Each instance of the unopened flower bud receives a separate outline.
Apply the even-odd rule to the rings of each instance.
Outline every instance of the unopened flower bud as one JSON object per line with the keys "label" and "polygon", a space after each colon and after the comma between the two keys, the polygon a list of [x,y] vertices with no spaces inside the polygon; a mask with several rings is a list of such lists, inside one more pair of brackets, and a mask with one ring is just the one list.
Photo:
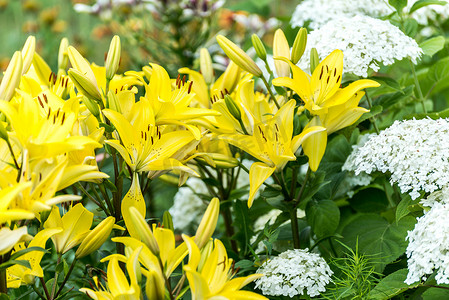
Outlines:
{"label": "unopened flower bud", "polygon": [[68,49],[69,43],[67,38],[63,38],[60,43],[58,55],[58,69],[61,70],[66,70],[67,68],[69,59],[67,51]]}
{"label": "unopened flower bud", "polygon": [[26,73],[29,69],[33,60],[34,55],[35,51],[36,40],[34,36],[29,36],[26,41],[23,47],[22,52],[22,60],[23,64],[22,71],[22,75]]}
{"label": "unopened flower bud", "polygon": [[227,95],[225,95],[224,99],[226,106],[233,117],[240,121],[241,118],[241,113],[239,108],[231,96]]}
{"label": "unopened flower bud", "polygon": [[220,206],[220,202],[218,198],[213,198],[210,203],[204,215],[196,232],[194,240],[199,249],[203,248],[211,238],[214,231],[216,227],[218,219]]}
{"label": "unopened flower bud", "polygon": [[173,231],[174,229],[172,218],[171,214],[167,211],[165,211],[163,215],[163,219],[162,224],[163,228],[169,229]]}
{"label": "unopened flower bud", "polygon": [[93,115],[97,118],[99,117],[100,113],[100,111],[97,103],[94,101],[85,96],[84,96],[82,101],[91,113]]}
{"label": "unopened flower bud", "polygon": [[119,66],[121,55],[121,45],[119,36],[115,35],[111,41],[105,64],[106,72],[106,78],[107,80],[111,80],[113,78],[117,71]]}
{"label": "unopened flower bud", "polygon": [[298,32],[295,39],[293,44],[291,56],[291,60],[293,64],[297,64],[297,63],[300,59],[304,53],[306,47],[307,41],[307,29],[305,28],[301,28]]}
{"label": "unopened flower bud", "polygon": [[9,137],[6,129],[4,125],[3,126],[3,122],[0,117],[0,138],[3,139],[8,142],[9,141]]}
{"label": "unopened flower bud", "polygon": [[159,256],[160,250],[157,242],[154,236],[152,231],[142,215],[138,209],[132,206],[129,209],[131,218],[130,219],[140,239],[150,250],[155,256]]}
{"label": "unopened flower bud", "polygon": [[147,298],[150,300],[157,300],[164,299],[165,295],[165,290],[164,281],[160,274],[153,270],[149,270],[147,277],[146,285],[145,289]]}
{"label": "unopened flower bud", "polygon": [[107,240],[112,230],[113,226],[115,222],[115,218],[111,216],[105,219],[100,223],[92,230],[89,233],[83,240],[80,245],[75,254],[75,257],[79,259],[90,254],[100,248],[103,243]]}
{"label": "unopened flower bud", "polygon": [[0,100],[10,101],[13,96],[15,92],[15,89],[19,86],[21,78],[22,66],[23,66],[22,61],[22,56],[20,51],[16,51],[13,56],[7,68],[1,83],[0,86]]}
{"label": "unopened flower bud", "polygon": [[218,35],[216,39],[218,43],[228,57],[236,64],[245,71],[250,73],[257,77],[262,77],[262,71],[257,65],[244,51],[231,41],[222,35]]}
{"label": "unopened flower bud", "polygon": [[118,97],[117,96],[113,91],[109,91],[107,96],[108,102],[108,108],[119,113],[121,113],[121,107],[119,103]]}
{"label": "unopened flower bud", "polygon": [[238,159],[223,154],[217,153],[211,153],[212,158],[217,168],[233,168],[237,166],[238,166],[239,162]]}
{"label": "unopened flower bud", "polygon": [[91,99],[100,102],[102,101],[101,96],[98,90],[92,83],[89,79],[89,78],[82,74],[79,70],[71,68],[68,72],[68,74],[70,78],[76,87],[82,94]]}
{"label": "unopened flower bud", "polygon": [[[273,57],[284,57],[290,60],[290,50],[288,42],[282,30],[278,29],[275,33],[274,37],[273,48]],[[278,77],[290,77],[290,66],[286,62],[279,60],[274,61],[276,72]]]}
{"label": "unopened flower bud", "polygon": [[258,57],[264,61],[266,61],[267,53],[264,45],[260,38],[255,34],[253,34],[251,38],[252,44],[255,50]]}
{"label": "unopened flower bud", "polygon": [[209,85],[213,83],[214,79],[214,72],[212,64],[212,60],[208,50],[206,48],[202,48],[200,51],[200,69],[204,79],[207,85]]}
{"label": "unopened flower bud", "polygon": [[320,63],[318,53],[316,48],[312,48],[310,54],[310,73],[312,74],[316,68],[319,64]]}
{"label": "unopened flower bud", "polygon": [[203,268],[205,263],[210,256],[214,248],[214,242],[213,240],[209,240],[206,244],[201,250],[201,255],[199,263],[197,268],[198,272],[201,272]]}

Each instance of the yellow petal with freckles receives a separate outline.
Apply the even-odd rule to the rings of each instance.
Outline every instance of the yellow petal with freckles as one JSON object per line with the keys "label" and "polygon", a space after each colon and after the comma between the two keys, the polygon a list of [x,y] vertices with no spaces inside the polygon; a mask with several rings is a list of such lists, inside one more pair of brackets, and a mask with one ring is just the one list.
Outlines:
{"label": "yellow petal with freckles", "polygon": [[267,179],[271,176],[276,169],[276,167],[271,167],[263,163],[257,162],[253,163],[250,169],[249,175],[250,181],[250,190],[248,202],[248,207],[251,207],[255,197],[256,192],[258,191],[260,187],[265,181]]}
{"label": "yellow petal with freckles", "polygon": [[139,236],[139,234],[131,219],[132,217],[129,208],[133,206],[139,211],[145,219],[146,213],[146,206],[145,201],[140,188],[138,173],[134,172],[133,175],[131,187],[123,199],[121,205],[121,209],[125,223],[127,229],[131,236]]}
{"label": "yellow petal with freckles", "polygon": [[[325,152],[327,141],[327,131],[319,131],[305,138],[302,143],[302,147],[304,151],[305,155],[307,155],[309,159],[309,166],[311,170],[315,172],[317,170],[321,160]],[[307,128],[319,125],[321,125],[321,122],[318,117],[314,117],[309,123],[306,127]]]}

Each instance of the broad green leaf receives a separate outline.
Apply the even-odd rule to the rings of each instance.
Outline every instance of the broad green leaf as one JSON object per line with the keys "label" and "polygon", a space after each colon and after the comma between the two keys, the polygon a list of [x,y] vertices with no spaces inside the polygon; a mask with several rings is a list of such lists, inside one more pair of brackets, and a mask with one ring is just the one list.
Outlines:
{"label": "broad green leaf", "polygon": [[313,232],[320,238],[325,236],[332,235],[338,227],[340,219],[340,212],[338,206],[334,202],[330,200],[326,200],[316,201],[313,200],[308,202],[306,209],[306,217],[308,222],[312,228]]}
{"label": "broad green leaf", "polygon": [[374,76],[370,76],[372,77],[368,78],[376,81],[380,83],[389,87],[390,87],[396,91],[403,93],[401,94],[405,93],[402,91],[401,85],[394,79],[389,77]]}
{"label": "broad green leaf", "polygon": [[431,57],[438,52],[444,48],[445,42],[445,38],[442,36],[438,36],[426,40],[419,44],[419,45],[422,49],[425,55],[427,55]]}
{"label": "broad green leaf", "polygon": [[21,265],[29,269],[31,269],[31,266],[29,261],[25,260],[8,260],[8,261],[0,265],[0,270],[3,270],[15,265]]}
{"label": "broad green leaf", "polygon": [[405,20],[404,25],[404,33],[408,36],[413,38],[414,37],[415,37],[418,31],[418,23],[415,19],[411,18],[409,18]]}
{"label": "broad green leaf", "polygon": [[376,267],[376,271],[380,272],[384,269],[385,265],[392,262],[404,253],[408,243],[405,239],[407,235],[407,231],[412,230],[416,222],[415,218],[411,216],[404,217],[398,222],[390,223],[379,215],[373,214],[364,214],[357,217],[345,226],[342,233],[345,239],[345,243],[354,249],[358,240],[358,244],[360,252],[373,257],[373,260],[377,262]]}
{"label": "broad green leaf", "polygon": [[[383,109],[384,108],[380,105],[374,105],[370,110],[370,112],[364,114],[359,118],[355,124],[356,125],[357,125],[364,121],[381,113],[382,113]],[[398,94],[397,92],[396,94]]]}
{"label": "broad green leaf", "polygon": [[40,247],[31,247],[23,249],[19,251],[18,251],[11,255],[10,259],[13,260],[14,260],[22,256],[27,253],[34,251],[38,251],[46,253],[48,253],[48,251]]}
{"label": "broad green leaf", "polygon": [[410,206],[419,202],[419,200],[415,201],[414,202],[408,194],[406,195],[405,195],[399,203],[396,209],[396,222],[400,221],[403,217],[407,216],[411,211],[410,212],[409,206]]}
{"label": "broad green leaf", "polygon": [[384,300],[392,298],[392,297],[401,293],[411,288],[414,288],[419,285],[419,283],[413,284],[415,285],[410,286],[404,283],[408,273],[408,269],[404,268],[397,271],[387,276],[381,280],[373,290],[369,293],[368,298],[370,300]]}
{"label": "broad green leaf", "polygon": [[[447,289],[434,288],[430,288],[424,292],[421,296],[423,300],[445,300],[449,299],[449,290]],[[448,288],[448,285],[441,285],[443,286],[447,288]]]}
{"label": "broad green leaf", "polygon": [[388,3],[395,8],[397,12],[401,14],[403,9],[407,4],[407,0],[389,0]]}
{"label": "broad green leaf", "polygon": [[415,2],[410,10],[409,14],[410,13],[412,13],[417,10],[425,6],[430,5],[446,5],[447,3],[447,1],[429,0],[420,0],[416,2]]}
{"label": "broad green leaf", "polygon": [[388,204],[388,200],[384,191],[377,188],[370,187],[359,190],[349,201],[352,208],[359,212],[366,213],[382,212],[387,208]]}
{"label": "broad green leaf", "polygon": [[[383,107],[383,109],[386,109],[401,102],[410,98],[413,93],[414,86],[413,85],[405,87],[402,92],[391,93],[383,95],[377,98],[375,103]],[[362,119],[363,117],[368,114],[366,114],[362,115]],[[374,106],[372,110],[371,109],[372,112],[375,106]]]}

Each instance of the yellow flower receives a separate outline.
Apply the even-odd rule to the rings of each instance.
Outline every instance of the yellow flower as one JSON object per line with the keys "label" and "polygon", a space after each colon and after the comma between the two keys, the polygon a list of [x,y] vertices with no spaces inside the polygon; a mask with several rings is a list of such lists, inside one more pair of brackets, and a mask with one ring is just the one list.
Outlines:
{"label": "yellow flower", "polygon": [[12,98],[15,93],[15,90],[19,85],[21,79],[22,65],[22,56],[20,52],[16,51],[12,58],[10,62],[0,85],[0,100],[8,101]]}
{"label": "yellow flower", "polygon": [[0,190],[0,224],[18,220],[28,219],[32,219],[35,217],[33,213],[25,209],[19,208],[9,208],[12,202],[18,195],[21,192],[25,189],[30,187],[32,185],[30,181],[25,183],[19,183],[15,185],[4,188]]}
{"label": "yellow flower", "polygon": [[359,91],[366,88],[380,86],[376,81],[366,79],[358,80],[350,84],[346,87],[342,89],[340,86],[342,80],[343,64],[343,52],[340,50],[334,50],[331,54],[324,59],[316,68],[311,77],[288,60],[282,57],[278,58],[289,63],[293,74],[293,78],[284,77],[273,79],[273,85],[280,86],[284,86],[289,88],[296,92],[305,104],[305,108],[313,115],[319,115],[327,113],[329,107],[344,103]]}
{"label": "yellow flower", "polygon": [[215,230],[217,223],[219,214],[220,202],[218,198],[213,198],[209,204],[207,209],[203,216],[201,221],[196,232],[194,240],[197,245],[200,249],[203,248],[210,239],[212,235]]}
{"label": "yellow flower", "polygon": [[44,224],[44,228],[58,228],[62,230],[61,232],[52,236],[52,240],[55,246],[57,252],[62,254],[81,243],[81,242],[89,233],[93,218],[93,214],[83,207],[84,206],[80,203],[73,207],[61,217],[58,206],[53,206],[52,210],[47,220]]}
{"label": "yellow flower", "polygon": [[[283,57],[288,60],[290,60],[290,48],[287,40],[284,33],[281,29],[277,29],[274,36],[273,45],[273,57]],[[287,62],[276,60],[274,61],[276,72],[278,77],[289,77],[290,73],[290,68]]]}
{"label": "yellow flower", "polygon": [[266,124],[261,123],[256,125],[253,136],[235,134],[233,135],[222,135],[220,138],[241,149],[261,161],[252,164],[249,175],[250,179],[250,193],[247,206],[251,207],[256,193],[265,180],[275,172],[283,169],[287,162],[296,160],[295,153],[301,145],[309,136],[325,130],[325,128],[318,126],[313,126],[305,130],[297,136],[293,137],[293,115],[295,104],[295,100],[291,100],[282,106],[272,119]]}
{"label": "yellow flower", "polygon": [[18,243],[22,241],[26,241],[31,239],[32,237],[27,233],[27,229],[26,225],[21,227],[13,230],[7,227],[2,227],[0,230],[0,239],[2,242],[0,245],[0,255],[6,254],[7,253]]}
{"label": "yellow flower", "polygon": [[[236,299],[258,299],[265,300],[266,298],[253,292],[241,290],[244,286],[262,276],[262,274],[254,274],[246,277],[234,278],[235,272],[232,268],[233,260],[228,258],[226,249],[220,240],[214,240],[214,249],[210,252],[203,252],[202,254],[192,238],[183,235],[183,238],[189,249],[189,262],[184,267],[190,287],[192,296],[192,300],[225,299],[233,300]],[[204,260],[204,263],[200,266],[200,260]],[[201,257],[206,254],[208,257]]]}
{"label": "yellow flower", "polygon": [[[27,285],[30,284],[34,284],[34,276],[40,277],[44,277],[43,271],[40,265],[40,261],[45,253],[41,251],[32,251],[18,257],[19,260],[23,260],[28,261],[31,267],[30,269],[24,266],[17,264],[7,269],[7,284],[9,288],[17,288],[23,284]],[[59,228],[53,228],[51,229],[46,229],[39,231],[33,239],[26,248],[36,247],[45,248],[45,245],[48,239],[55,234],[63,230]],[[25,249],[25,245],[22,243],[16,245],[14,251],[15,252]]]}
{"label": "yellow flower", "polygon": [[101,222],[93,229],[92,229],[82,241],[80,245],[75,254],[75,258],[81,258],[99,249],[103,243],[107,240],[110,234],[115,223],[115,217],[109,216]]}

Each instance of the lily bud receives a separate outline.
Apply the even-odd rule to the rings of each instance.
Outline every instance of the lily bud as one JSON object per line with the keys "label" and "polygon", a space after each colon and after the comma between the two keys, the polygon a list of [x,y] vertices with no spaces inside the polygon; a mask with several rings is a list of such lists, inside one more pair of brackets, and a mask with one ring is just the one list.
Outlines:
{"label": "lily bud", "polygon": [[174,229],[172,218],[171,214],[167,211],[165,211],[163,215],[163,219],[162,224],[163,228],[165,228],[173,231]]}
{"label": "lily bud", "polygon": [[[273,48],[273,57],[284,57],[290,60],[290,50],[288,42],[282,30],[278,29],[275,33],[274,37]],[[286,62],[279,60],[274,61],[276,72],[278,77],[290,77],[290,66]]]}
{"label": "lily bud", "polygon": [[241,118],[241,114],[240,110],[237,105],[234,101],[229,95],[225,95],[224,100],[229,112],[230,112],[232,116],[238,120],[242,119]]}
{"label": "lily bud", "polygon": [[107,80],[111,80],[113,78],[117,71],[119,66],[121,55],[121,45],[119,36],[115,35],[111,41],[105,64],[106,72],[106,78]]}
{"label": "lily bud", "polygon": [[69,59],[67,51],[68,49],[69,43],[67,38],[63,38],[60,43],[58,55],[58,69],[61,70],[66,70],[67,68]]}
{"label": "lily bud", "polygon": [[71,68],[68,72],[68,74],[72,81],[75,85],[78,90],[87,97],[93,100],[100,102],[102,101],[101,96],[98,90],[92,83],[89,79],[89,78],[83,75],[79,70]]}
{"label": "lily bud", "polygon": [[241,70],[239,66],[233,62],[231,61],[222,76],[223,76],[223,81],[222,79],[220,85],[217,89],[218,91],[222,91],[226,90],[230,93],[232,93],[236,87],[239,81],[240,77]]}
{"label": "lily bud", "polygon": [[312,48],[310,54],[310,70],[311,74],[313,73],[316,68],[319,64],[320,63],[318,53],[316,49],[317,48]]}
{"label": "lily bud", "polygon": [[5,141],[9,142],[9,137],[6,129],[4,125],[3,126],[3,122],[0,117],[0,138],[5,140]]}
{"label": "lily bud", "polygon": [[231,41],[222,35],[218,35],[216,39],[218,43],[228,57],[236,64],[245,71],[250,73],[257,77],[262,77],[262,71],[257,65],[244,51]]}
{"label": "lily bud", "polygon": [[293,44],[291,56],[291,60],[293,64],[297,64],[297,63],[300,59],[304,53],[306,47],[307,41],[307,29],[305,28],[301,28],[298,32],[295,39]]}
{"label": "lily bud", "polygon": [[201,272],[205,264],[205,263],[210,256],[214,248],[214,242],[213,240],[209,240],[206,244],[201,251],[200,261],[199,261],[197,269],[199,273],[200,272]]}
{"label": "lily bud", "polygon": [[132,206],[129,209],[131,218],[130,219],[133,225],[136,230],[138,237],[150,250],[155,256],[159,256],[160,250],[157,242],[154,236],[152,231],[142,215],[138,209]]}
{"label": "lily bud", "polygon": [[164,281],[160,274],[153,270],[149,270],[147,277],[146,285],[145,289],[147,298],[150,300],[157,300],[164,299],[165,295],[165,290]]}
{"label": "lily bud", "polygon": [[75,69],[86,78],[90,81],[92,86],[97,90],[98,94],[100,93],[97,83],[95,75],[92,70],[89,63],[88,62],[73,46],[69,46],[67,49],[68,56],[72,66]]}
{"label": "lily bud", "polygon": [[84,96],[82,101],[88,109],[97,119],[100,114],[100,111],[97,103],[94,101],[85,96]]}
{"label": "lily bud", "polygon": [[22,66],[23,66],[22,61],[22,56],[20,51],[16,51],[13,56],[7,68],[1,83],[0,86],[0,100],[10,101],[13,96],[15,92],[15,89],[19,86],[21,78]]}
{"label": "lily bud", "polygon": [[251,37],[252,44],[255,49],[257,56],[264,61],[266,61],[267,53],[264,45],[260,38],[255,34],[254,33]]}
{"label": "lily bud", "polygon": [[213,198],[210,203],[204,215],[196,232],[194,241],[199,248],[200,249],[204,247],[210,239],[216,227],[218,219],[220,206],[220,202],[218,198]]}
{"label": "lily bud", "polygon": [[210,85],[214,80],[214,71],[213,69],[211,56],[206,48],[202,48],[200,51],[200,69],[204,79],[207,85]]}
{"label": "lily bud", "polygon": [[74,256],[78,259],[88,255],[93,252],[100,248],[103,243],[107,240],[112,230],[113,226],[115,222],[115,218],[111,216],[105,219],[100,223],[92,230],[88,234],[81,243]]}
{"label": "lily bud", "polygon": [[23,64],[22,71],[22,75],[26,73],[28,71],[33,60],[34,55],[35,51],[36,40],[34,36],[29,36],[26,41],[23,47],[22,52],[22,60]]}
{"label": "lily bud", "polygon": [[109,91],[107,96],[108,102],[108,108],[119,113],[121,113],[121,107],[119,103],[118,97],[117,96],[114,92],[110,91]]}
{"label": "lily bud", "polygon": [[237,166],[238,166],[239,162],[238,159],[223,154],[217,153],[211,153],[210,155],[215,165],[215,167],[220,168],[233,168]]}

